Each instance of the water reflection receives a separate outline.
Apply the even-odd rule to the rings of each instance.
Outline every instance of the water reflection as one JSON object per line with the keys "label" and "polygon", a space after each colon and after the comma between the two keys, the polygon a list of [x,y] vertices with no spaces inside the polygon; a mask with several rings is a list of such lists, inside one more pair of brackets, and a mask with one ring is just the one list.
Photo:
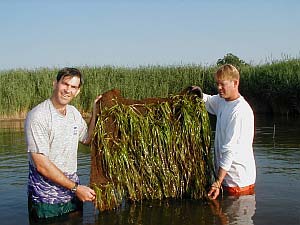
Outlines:
{"label": "water reflection", "polygon": [[278,117],[274,118],[265,116],[259,116],[256,121],[257,122],[256,135],[254,141],[254,148],[256,157],[259,161],[262,155],[265,161],[261,164],[263,169],[263,173],[268,174],[284,174],[288,175],[294,179],[299,176],[299,172],[300,168],[299,164],[300,160],[300,139],[298,138],[300,130],[300,118],[288,119],[284,117]]}
{"label": "water reflection", "polygon": [[210,201],[199,201],[186,199],[180,200],[148,201],[141,203],[129,204],[125,204],[119,209],[114,211],[98,213],[94,218],[93,224],[102,224],[109,225],[118,224],[127,225],[131,224],[148,225],[157,225],[155,224],[165,225],[174,224],[172,225],[193,224],[197,224],[201,225],[208,224],[224,225],[229,224],[245,224],[249,225],[254,224],[253,219],[256,208],[255,195],[248,195],[244,196],[236,197],[225,196],[221,199]]}
{"label": "water reflection", "polygon": [[[237,198],[225,196],[215,202],[205,202],[185,199],[181,200],[152,201],[133,204],[124,204],[120,209],[109,212],[98,212],[91,203],[84,203],[83,215],[57,220],[51,224],[87,224],[91,225],[100,224],[108,225],[113,224],[139,224],[144,225],[161,224],[176,224],[180,225],[187,224],[217,224],[300,224],[300,202],[299,196],[300,181],[299,177],[300,171],[300,119],[277,118],[256,116],[256,135],[254,141],[254,151],[257,167],[256,194]],[[27,185],[28,167],[23,130],[23,121],[0,121],[0,193],[1,197],[0,206],[0,217],[1,225],[12,224],[29,224],[27,209]],[[89,184],[90,158],[90,148],[80,146],[78,156],[78,172],[83,184]]]}
{"label": "water reflection", "polygon": [[253,217],[255,214],[256,207],[255,194],[251,195],[235,196],[227,196],[225,197],[221,200],[215,200],[211,201],[211,208],[215,215],[217,215],[220,219],[221,224],[228,224],[249,225],[254,224],[253,219]]}
{"label": "water reflection", "polygon": [[18,131],[22,131],[24,127],[24,120],[0,120],[0,130],[9,130]]}
{"label": "water reflection", "polygon": [[120,209],[116,211],[100,213],[96,216],[97,224],[107,224],[105,225],[119,224],[130,225],[128,224],[150,225],[154,225],[158,224],[163,225],[175,224],[173,225],[192,224],[221,224],[218,216],[213,214],[207,202],[198,201],[194,200],[182,199],[184,200],[174,200],[152,201],[146,201],[142,203],[130,204],[125,205]]}
{"label": "water reflection", "polygon": [[[140,203],[124,203],[120,208],[113,211],[103,212],[100,213],[93,210],[85,210],[83,215],[77,214],[40,222],[37,224],[45,224],[50,225],[59,224],[61,225],[70,224],[97,224],[114,225],[118,224],[123,225],[167,225],[171,224],[176,225],[189,224],[194,225],[204,225],[208,224],[223,225],[231,224],[246,225],[254,224],[253,219],[252,220],[256,208],[255,195],[247,195],[249,196],[232,197],[226,196],[221,199],[207,202],[184,199],[179,200],[148,201]],[[33,225],[37,223],[29,223]]]}

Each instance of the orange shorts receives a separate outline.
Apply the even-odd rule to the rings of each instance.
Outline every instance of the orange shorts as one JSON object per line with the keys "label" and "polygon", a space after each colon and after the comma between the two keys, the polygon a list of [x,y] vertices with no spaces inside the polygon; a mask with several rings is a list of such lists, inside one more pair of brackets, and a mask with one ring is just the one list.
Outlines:
{"label": "orange shorts", "polygon": [[237,196],[240,195],[251,195],[255,193],[254,188],[255,190],[255,185],[253,184],[248,186],[242,187],[231,187],[223,186],[223,190],[229,195]]}

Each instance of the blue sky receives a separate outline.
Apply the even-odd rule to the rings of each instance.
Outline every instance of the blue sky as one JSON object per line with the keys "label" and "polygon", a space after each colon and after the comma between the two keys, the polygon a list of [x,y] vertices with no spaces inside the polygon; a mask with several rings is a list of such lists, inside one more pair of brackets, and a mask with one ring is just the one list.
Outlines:
{"label": "blue sky", "polygon": [[67,66],[101,66],[105,65],[120,66],[165,65],[192,64],[211,65],[228,53],[232,53],[247,62],[255,64],[287,57],[295,58],[300,56],[300,0],[254,0],[250,1],[234,0],[183,0],[179,1],[173,0],[122,0],[99,1],[93,0],[54,0],[50,1],[26,0],[0,0],[0,70],[19,68],[60,67]]}

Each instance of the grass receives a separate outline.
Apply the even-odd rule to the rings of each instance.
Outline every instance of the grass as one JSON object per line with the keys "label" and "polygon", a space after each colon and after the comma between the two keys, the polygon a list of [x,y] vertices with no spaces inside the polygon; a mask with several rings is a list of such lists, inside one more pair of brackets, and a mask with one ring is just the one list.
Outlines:
{"label": "grass", "polygon": [[[93,99],[98,95],[113,88],[119,88],[125,97],[136,99],[140,99],[148,97],[165,97],[169,95],[178,93],[184,88],[190,85],[198,85],[207,93],[215,94],[216,90],[214,84],[213,75],[216,70],[216,66],[210,66],[206,67],[199,65],[185,65],[181,66],[149,66],[134,68],[115,67],[111,66],[97,67],[80,67],[85,77],[85,83],[78,97],[73,103],[82,113],[89,113],[91,110]],[[241,77],[240,90],[243,96],[248,100],[256,112],[276,113],[287,114],[299,111],[298,103],[300,99],[300,59],[287,59],[254,66],[244,66],[240,68],[241,72]],[[42,69],[31,70],[19,69],[0,72],[0,117],[5,118],[24,117],[31,108],[51,95],[52,91],[52,81],[55,79],[58,68],[40,68]]]}
{"label": "grass", "polygon": [[[195,199],[206,199],[207,191],[213,177],[212,159],[209,153],[211,140],[211,134],[209,118],[203,101],[195,96],[172,96],[168,102],[144,105],[146,111],[142,114],[133,106],[118,104],[110,108],[105,108],[101,110],[95,130],[96,149],[101,156],[101,168],[91,168],[100,171],[105,171],[103,175],[107,178],[108,182],[104,184],[93,184],[93,188],[97,194],[97,206],[100,211],[115,209],[125,200],[133,202],[147,200],[160,200],[168,198],[181,199],[185,197]],[[112,124],[116,125],[115,129],[111,130]]]}

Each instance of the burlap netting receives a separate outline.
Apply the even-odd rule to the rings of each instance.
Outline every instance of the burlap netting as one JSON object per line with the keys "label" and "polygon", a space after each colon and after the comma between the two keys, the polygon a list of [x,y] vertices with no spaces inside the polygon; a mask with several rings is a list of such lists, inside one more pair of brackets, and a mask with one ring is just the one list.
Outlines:
{"label": "burlap netting", "polygon": [[[117,124],[116,114],[108,114],[102,115],[101,112],[107,112],[115,106],[131,106],[130,110],[141,116],[146,115],[153,107],[157,110],[165,110],[159,106],[166,103],[172,105],[173,100],[180,101],[181,97],[171,98],[149,98],[141,100],[133,100],[122,97],[119,90],[114,89],[102,94],[102,96],[99,107],[101,116],[97,117],[102,126],[97,125],[95,129],[102,129],[102,134],[105,133],[105,139],[100,140],[103,136],[99,137],[96,131],[91,150],[91,167],[90,180],[91,186],[97,188],[99,196],[96,205],[100,211],[117,207],[122,199],[127,198],[133,201],[145,199],[160,199],[168,197],[178,197],[182,198],[187,191],[190,197],[195,198],[201,198],[206,195],[205,188],[209,185],[213,173],[211,159],[209,155],[210,141],[210,134],[208,117],[206,112],[195,113],[191,110],[194,121],[200,119],[198,124],[199,128],[195,127],[193,132],[198,135],[196,138],[198,146],[195,145],[195,135],[188,133],[188,126],[177,123],[185,118],[177,118],[179,115],[170,115],[170,117],[176,117],[176,127],[186,126],[182,132],[186,132],[184,139],[188,151],[178,153],[182,157],[188,157],[190,168],[180,159],[177,160],[178,165],[169,165],[170,156],[161,155],[169,152],[159,152],[159,156],[164,164],[160,174],[167,177],[159,178],[159,174],[149,175],[149,171],[154,172],[153,166],[149,170],[142,174],[146,169],[141,167],[139,160],[129,155],[130,162],[135,165],[130,165],[134,172],[132,180],[124,182],[120,182],[119,174],[108,174],[107,167],[107,161],[104,157],[103,149],[111,149],[113,152],[119,144],[115,140],[123,140],[122,136],[125,132],[120,130]],[[178,96],[192,96],[192,99],[201,99],[202,95],[201,90],[194,91],[190,86],[181,92]],[[173,184],[167,183],[163,183],[171,173],[174,175],[174,179],[181,179],[179,183]],[[151,186],[150,181],[143,183],[142,178],[147,176],[156,178],[155,188]],[[107,184],[112,185],[112,190],[115,200],[112,201],[108,193],[104,193]],[[195,108],[195,110],[203,110],[203,104],[197,101],[202,108]],[[169,114],[179,114],[173,109]],[[131,150],[129,154],[136,154],[130,145]],[[186,117],[191,117],[186,109]],[[127,123],[133,123],[129,117]],[[143,154],[140,147],[138,154]],[[194,176],[202,176],[200,180]],[[134,143],[140,142],[135,138]],[[166,128],[162,128],[162,135]],[[173,149],[172,145],[167,148]],[[176,145],[174,148],[181,149]],[[160,129],[158,125],[155,129]],[[183,134],[178,134],[182,138]],[[119,164],[114,164],[116,168]],[[135,184],[131,186],[131,181]],[[168,192],[167,188],[172,189]],[[159,117],[154,119],[158,121]],[[133,159],[137,160],[132,163]],[[157,197],[154,192],[158,193]],[[180,111],[180,107],[176,106]],[[172,126],[171,122],[168,126]],[[126,124],[128,119],[125,119]],[[135,189],[132,192],[131,188]],[[124,111],[117,111],[121,113]],[[184,154],[188,156],[182,156]]]}

